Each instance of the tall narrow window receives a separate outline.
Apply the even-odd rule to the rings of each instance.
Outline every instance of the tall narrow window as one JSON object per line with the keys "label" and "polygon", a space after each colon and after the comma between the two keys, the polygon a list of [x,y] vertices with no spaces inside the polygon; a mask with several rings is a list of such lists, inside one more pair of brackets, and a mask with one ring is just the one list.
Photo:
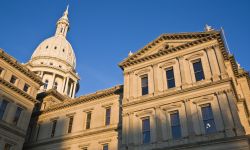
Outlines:
{"label": "tall narrow window", "polygon": [[201,108],[203,120],[205,131],[207,133],[212,133],[216,132],[216,128],[213,115],[212,109],[210,104],[205,104],[207,105],[203,105]]}
{"label": "tall narrow window", "polygon": [[86,129],[89,129],[90,128],[91,120],[91,112],[87,112],[86,125]]}
{"label": "tall narrow window", "polygon": [[202,64],[200,59],[199,59],[195,61],[194,61],[193,65],[195,77],[196,81],[199,81],[205,79],[204,76],[204,74]]}
{"label": "tall narrow window", "polygon": [[57,121],[58,120],[54,120],[53,122],[52,120],[52,128],[51,133],[51,137],[54,137],[56,129]]}
{"label": "tall narrow window", "polygon": [[73,132],[72,131],[73,121],[74,117],[72,116],[70,116],[69,119],[68,132],[69,133]]}
{"label": "tall narrow window", "polygon": [[108,144],[104,144],[103,146],[103,150],[108,150],[109,149]]}
{"label": "tall narrow window", "polygon": [[0,67],[0,77],[2,73],[3,72],[3,68]]}
{"label": "tall narrow window", "polygon": [[0,104],[0,120],[2,120],[7,106],[8,105],[8,101],[4,100],[2,100],[2,102]]}
{"label": "tall narrow window", "polygon": [[18,107],[17,107],[13,121],[13,124],[16,125],[17,125],[18,121],[23,110],[22,108]]}
{"label": "tall narrow window", "polygon": [[148,76],[145,76],[141,77],[141,87],[142,95],[147,95],[149,93],[148,90]]}
{"label": "tall narrow window", "polygon": [[172,88],[175,87],[175,81],[173,68],[172,67],[166,70],[166,72],[167,84],[168,88]]}
{"label": "tall narrow window", "polygon": [[10,150],[11,149],[11,145],[7,143],[4,145],[4,150]]}
{"label": "tall narrow window", "polygon": [[143,141],[144,145],[146,143],[150,143],[150,119],[148,118],[146,118],[142,120],[142,127]]}
{"label": "tall narrow window", "polygon": [[17,80],[17,77],[13,76],[15,75],[12,75],[10,81],[10,83],[15,84]]}
{"label": "tall narrow window", "polygon": [[23,90],[24,92],[28,92],[30,86],[27,84],[25,84],[23,88]]}
{"label": "tall narrow window", "polygon": [[45,80],[44,85],[44,89],[47,89],[48,87],[48,80]]}
{"label": "tall narrow window", "polygon": [[174,111],[176,112],[172,112],[170,115],[171,123],[171,127],[172,135],[173,139],[177,139],[181,138],[181,129],[179,115],[178,111]]}
{"label": "tall narrow window", "polygon": [[110,125],[110,120],[111,112],[111,108],[106,108],[106,114],[105,121],[105,125]]}

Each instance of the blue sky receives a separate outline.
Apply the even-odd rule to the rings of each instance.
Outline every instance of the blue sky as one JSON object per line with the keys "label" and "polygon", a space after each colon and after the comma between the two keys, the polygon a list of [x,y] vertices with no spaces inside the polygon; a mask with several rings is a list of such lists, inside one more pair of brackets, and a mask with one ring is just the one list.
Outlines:
{"label": "blue sky", "polygon": [[13,56],[21,62],[27,62],[30,58],[34,50],[44,39],[54,35],[56,22],[60,18],[68,3],[70,6],[69,10],[70,28],[67,39],[71,42],[77,57],[77,71],[81,78],[79,95],[80,95],[111,87],[115,85],[123,83],[123,79],[122,70],[118,67],[118,63],[127,57],[129,51],[135,52],[136,51],[163,33],[190,32],[203,31],[205,23],[217,29],[224,28],[227,40],[231,53],[233,53],[238,61],[246,70],[250,70],[250,51],[249,47],[250,41],[250,0],[241,0],[237,1],[233,0],[144,0],[70,0],[0,0],[0,16],[1,20],[0,27],[0,47]]}

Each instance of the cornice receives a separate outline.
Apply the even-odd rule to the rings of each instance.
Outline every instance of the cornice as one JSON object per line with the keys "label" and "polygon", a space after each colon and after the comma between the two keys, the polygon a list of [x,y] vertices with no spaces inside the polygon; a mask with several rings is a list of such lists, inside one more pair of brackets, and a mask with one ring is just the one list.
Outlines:
{"label": "cornice", "polygon": [[31,71],[26,67],[18,62],[16,59],[9,55],[5,52],[3,51],[5,50],[0,49],[0,59],[4,60],[6,62],[24,74],[40,85],[43,85],[42,79],[34,73]]}
{"label": "cornice", "polygon": [[86,102],[91,101],[98,99],[103,98],[108,96],[117,95],[121,93],[123,89],[123,85],[118,85],[111,88],[95,92],[95,93],[90,94],[81,96],[77,98],[68,100],[65,100],[65,102],[58,104],[56,104],[40,113],[44,114],[61,109],[67,108],[73,106]]}
{"label": "cornice", "polygon": [[25,138],[25,132],[19,129],[15,126],[9,124],[1,120],[0,121],[0,128],[4,129],[6,132],[10,132],[20,137]]}
{"label": "cornice", "polygon": [[134,105],[150,101],[157,99],[164,98],[179,94],[183,94],[191,91],[199,89],[203,89],[211,86],[224,83],[229,82],[231,83],[232,79],[230,78],[226,78],[228,79],[221,80],[214,82],[203,84],[195,86],[180,90],[176,91],[169,92],[167,93],[163,93],[156,96],[147,97],[135,100],[128,103],[122,105],[123,108]]}
{"label": "cornice", "polygon": [[68,98],[70,98],[61,94],[56,90],[54,89],[50,89],[50,90],[40,93],[37,95],[37,99],[41,99],[47,96],[52,95],[58,99],[62,101]]}
{"label": "cornice", "polygon": [[169,54],[175,52],[192,47],[196,46],[203,43],[208,42],[212,40],[217,39],[218,43],[219,43],[219,47],[222,51],[222,54],[225,60],[228,60],[228,53],[224,46],[223,39],[222,41],[221,33],[218,31],[213,31],[211,32],[203,32],[204,34],[197,34],[188,33],[191,35],[189,35],[186,33],[188,35],[178,35],[172,36],[173,37],[177,39],[181,37],[182,36],[190,36],[190,37],[194,36],[199,39],[194,41],[171,48],[160,51],[158,53],[152,54],[148,56],[142,57],[144,58],[136,59],[136,58],[141,55],[146,51],[154,46],[161,41],[165,40],[169,38],[171,39],[171,36],[172,35],[163,35],[158,38],[154,41],[147,45],[142,49],[133,55],[129,57],[120,63],[119,65],[123,70],[123,68],[137,64],[150,60]]}
{"label": "cornice", "polygon": [[83,137],[86,136],[97,134],[102,134],[106,132],[113,131],[117,132],[117,131],[119,128],[120,127],[116,124],[113,125],[97,128],[85,130],[83,132],[79,132],[78,134],[70,136],[64,136],[66,135],[59,137],[55,137],[52,139],[46,140],[39,142],[35,142],[30,144],[26,143],[25,146],[25,148],[29,148],[32,147],[32,148],[43,145],[57,143],[62,141],[62,140],[64,141],[78,139]]}
{"label": "cornice", "polygon": [[0,76],[0,84],[10,89],[14,92],[21,95],[22,96],[26,98],[34,103],[38,103],[38,101],[34,98],[25,92],[18,88],[12,84],[6,81],[2,78]]}

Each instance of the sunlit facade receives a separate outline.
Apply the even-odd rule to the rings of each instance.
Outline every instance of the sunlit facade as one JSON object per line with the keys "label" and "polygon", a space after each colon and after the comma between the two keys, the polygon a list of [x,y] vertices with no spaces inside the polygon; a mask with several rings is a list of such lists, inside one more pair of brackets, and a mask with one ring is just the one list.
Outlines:
{"label": "sunlit facade", "polygon": [[[0,135],[1,149],[8,150],[90,150],[178,150],[223,150],[227,149],[236,150],[249,150],[250,146],[250,82],[249,73],[239,66],[232,55],[228,52],[223,32],[215,30],[208,26],[201,32],[176,33],[172,34],[163,34],[136,52],[131,54],[119,64],[124,76],[124,84],[77,97],[75,95],[79,88],[79,77],[76,70],[76,59],[73,48],[66,38],[69,28],[68,7],[57,22],[55,35],[43,41],[35,50],[29,62],[25,64],[19,64],[10,56],[6,57],[5,53],[1,50],[0,81]],[[9,63],[5,57],[14,62]],[[24,137],[26,141],[23,147]]]}

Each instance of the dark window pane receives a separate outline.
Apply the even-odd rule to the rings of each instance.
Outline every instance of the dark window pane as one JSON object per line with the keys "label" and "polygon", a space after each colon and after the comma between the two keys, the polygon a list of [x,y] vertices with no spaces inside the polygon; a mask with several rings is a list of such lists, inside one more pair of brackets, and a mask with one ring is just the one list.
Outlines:
{"label": "dark window pane", "polygon": [[167,69],[166,72],[167,84],[168,88],[172,88],[175,87],[175,83],[174,74],[173,68],[169,68],[171,69]]}
{"label": "dark window pane", "polygon": [[108,150],[108,144],[104,144],[106,145],[103,145],[103,150]]}
{"label": "dark window pane", "polygon": [[28,90],[30,86],[27,84],[25,84],[23,90],[23,91],[28,92]]}
{"label": "dark window pane", "polygon": [[3,100],[0,105],[0,118],[2,121],[3,117],[3,116],[5,112],[6,108],[8,104],[8,102],[9,101]]}
{"label": "dark window pane", "polygon": [[87,113],[86,124],[86,129],[89,129],[90,128],[91,118],[91,112],[89,112]]}
{"label": "dark window pane", "polygon": [[51,137],[54,137],[56,129],[57,121],[58,120],[54,120],[52,123]]}
{"label": "dark window pane", "polygon": [[150,143],[150,122],[149,118],[142,120],[142,129],[143,139],[143,143]]}
{"label": "dark window pane", "polygon": [[179,117],[179,113],[177,112],[170,114],[171,123],[171,127],[172,135],[173,139],[177,139],[181,138],[181,129]]}
{"label": "dark window pane", "polygon": [[107,108],[106,111],[106,116],[105,125],[109,125],[110,123],[110,118],[111,112],[111,108]]}
{"label": "dark window pane", "polygon": [[69,119],[68,133],[71,133],[73,124],[73,117],[72,115]]}
{"label": "dark window pane", "polygon": [[194,72],[196,80],[197,81],[203,80],[204,78],[204,74],[202,66],[201,60],[199,60],[193,63]]}
{"label": "dark window pane", "polygon": [[13,121],[13,124],[16,125],[17,124],[20,117],[21,113],[23,109],[19,107],[17,107]]}
{"label": "dark window pane", "polygon": [[201,108],[203,120],[205,131],[207,133],[212,133],[216,132],[216,128],[213,115],[211,106],[212,105],[209,104],[205,105]]}
{"label": "dark window pane", "polygon": [[3,70],[4,69],[0,67],[0,76],[2,74]]}
{"label": "dark window pane", "polygon": [[141,85],[142,95],[147,95],[148,93],[148,77],[146,76],[144,77],[142,77],[141,80]]}
{"label": "dark window pane", "polygon": [[48,80],[46,80],[44,84],[44,89],[47,89],[48,85]]}
{"label": "dark window pane", "polygon": [[17,79],[18,78],[12,75],[10,81],[10,83],[15,84]]}

